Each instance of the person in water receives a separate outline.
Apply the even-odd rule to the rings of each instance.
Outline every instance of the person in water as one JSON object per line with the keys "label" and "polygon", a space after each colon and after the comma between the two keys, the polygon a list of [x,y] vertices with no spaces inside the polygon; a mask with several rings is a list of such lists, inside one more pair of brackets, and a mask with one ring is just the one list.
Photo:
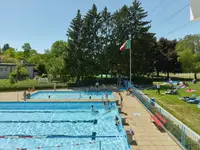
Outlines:
{"label": "person in water", "polygon": [[91,107],[91,111],[97,113],[98,113],[98,111],[94,109],[94,108],[93,104]]}
{"label": "person in water", "polygon": [[115,125],[118,126],[120,125],[120,122],[118,117],[116,115],[115,118]]}

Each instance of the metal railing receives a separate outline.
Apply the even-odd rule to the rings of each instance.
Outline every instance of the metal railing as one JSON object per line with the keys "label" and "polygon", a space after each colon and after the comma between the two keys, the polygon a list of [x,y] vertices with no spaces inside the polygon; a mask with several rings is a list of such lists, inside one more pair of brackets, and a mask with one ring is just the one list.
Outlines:
{"label": "metal railing", "polygon": [[164,126],[167,131],[171,133],[175,139],[179,142],[181,146],[188,150],[200,150],[200,136],[180,121],[177,119],[163,108],[154,101],[152,100],[147,96],[139,90],[136,88],[129,82],[127,86],[133,89],[133,96],[134,96],[144,105],[146,109],[152,113],[154,115],[156,114],[154,113],[159,113],[167,122]]}

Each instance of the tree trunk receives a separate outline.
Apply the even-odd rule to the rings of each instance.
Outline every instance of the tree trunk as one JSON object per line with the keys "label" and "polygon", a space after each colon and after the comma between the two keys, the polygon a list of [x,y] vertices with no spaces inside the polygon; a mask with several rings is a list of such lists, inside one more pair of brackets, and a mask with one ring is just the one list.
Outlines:
{"label": "tree trunk", "polygon": [[169,72],[167,72],[167,78],[169,78]]}
{"label": "tree trunk", "polygon": [[157,77],[159,77],[159,71],[157,69]]}
{"label": "tree trunk", "polygon": [[102,80],[103,76],[101,73],[101,78]]}
{"label": "tree trunk", "polygon": [[194,78],[197,79],[197,75],[198,74],[194,73]]}

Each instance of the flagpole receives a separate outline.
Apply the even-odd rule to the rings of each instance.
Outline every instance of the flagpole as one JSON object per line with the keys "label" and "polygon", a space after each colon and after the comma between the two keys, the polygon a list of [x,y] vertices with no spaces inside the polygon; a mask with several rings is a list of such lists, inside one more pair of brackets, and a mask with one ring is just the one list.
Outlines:
{"label": "flagpole", "polygon": [[131,70],[132,72],[131,68],[132,64],[131,55],[131,35],[129,36],[130,44],[130,84],[131,82],[131,77],[132,73]]}

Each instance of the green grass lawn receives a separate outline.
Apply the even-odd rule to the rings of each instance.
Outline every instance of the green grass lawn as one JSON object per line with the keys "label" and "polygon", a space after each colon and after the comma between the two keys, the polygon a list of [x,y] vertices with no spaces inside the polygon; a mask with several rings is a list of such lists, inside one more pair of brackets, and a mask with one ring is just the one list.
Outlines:
{"label": "green grass lawn", "polygon": [[[173,74],[175,73],[170,73],[169,76],[173,78],[177,78],[190,79],[190,80],[194,79],[194,73],[179,73]],[[161,73],[160,74],[161,77],[165,77],[168,75]],[[200,79],[200,75],[198,72],[197,77],[199,79]]]}
{"label": "green grass lawn", "polygon": [[200,121],[200,110],[197,106],[197,104],[189,104],[179,99],[181,97],[187,96],[191,96],[192,94],[196,94],[197,97],[200,96],[200,82],[199,84],[195,84],[189,83],[189,85],[192,90],[196,90],[197,91],[192,93],[184,92],[188,89],[186,88],[180,89],[177,95],[170,95],[162,94],[163,93],[168,89],[170,89],[169,85],[161,85],[161,94],[158,94],[156,93],[156,89],[153,89],[143,90],[143,93],[151,97],[155,98],[156,102],[165,109],[173,115],[178,119],[184,123],[193,130],[199,134],[200,134],[200,125],[199,127]]}
{"label": "green grass lawn", "polygon": [[[35,87],[35,89],[46,89],[53,88],[53,84],[55,83],[40,83],[36,80],[32,80],[28,79],[30,80],[18,81],[17,83],[11,84],[8,79],[0,79],[0,91],[8,91],[23,90],[30,88]],[[57,88],[67,87],[66,86],[68,85],[61,83],[57,83]]]}

